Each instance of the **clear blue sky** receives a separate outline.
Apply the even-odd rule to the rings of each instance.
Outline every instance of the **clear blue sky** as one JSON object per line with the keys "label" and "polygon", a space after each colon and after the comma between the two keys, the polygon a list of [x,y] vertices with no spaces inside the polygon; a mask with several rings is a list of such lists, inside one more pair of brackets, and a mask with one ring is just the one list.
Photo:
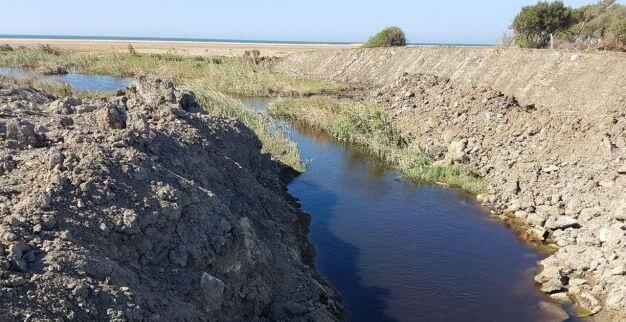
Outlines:
{"label": "clear blue sky", "polygon": [[[498,42],[514,16],[524,4],[535,4],[537,0],[433,0],[388,0],[380,1],[358,0],[317,0],[305,1],[291,0],[241,1],[161,0],[0,0],[0,34],[88,35],[93,36],[127,36],[172,37],[320,41],[342,41],[361,42],[383,27],[390,25],[397,25],[404,29],[410,42],[438,42],[493,43]],[[596,0],[565,0],[566,4],[576,6],[591,3]]]}

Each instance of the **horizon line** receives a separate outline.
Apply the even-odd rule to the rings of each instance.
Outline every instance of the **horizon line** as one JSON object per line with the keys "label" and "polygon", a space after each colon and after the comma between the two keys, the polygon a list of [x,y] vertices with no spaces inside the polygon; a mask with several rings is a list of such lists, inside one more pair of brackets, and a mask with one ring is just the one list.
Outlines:
{"label": "horizon line", "polygon": [[[217,38],[178,37],[163,37],[141,36],[100,36],[78,35],[61,35],[9,34],[0,34],[0,38],[11,39],[34,39],[51,40],[55,39],[88,40],[122,40],[151,41],[186,42],[212,42],[262,44],[312,44],[345,45],[362,44],[365,42],[331,41],[305,41],[283,40],[249,39]],[[444,42],[407,42],[407,45],[419,45],[462,46],[470,46],[485,47],[498,45],[495,43],[466,43]]]}

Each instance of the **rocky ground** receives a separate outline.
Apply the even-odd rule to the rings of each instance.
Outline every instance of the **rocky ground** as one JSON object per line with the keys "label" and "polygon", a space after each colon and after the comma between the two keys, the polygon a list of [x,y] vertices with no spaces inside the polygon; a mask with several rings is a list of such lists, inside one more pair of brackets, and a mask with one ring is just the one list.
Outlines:
{"label": "rocky ground", "polygon": [[312,266],[313,250],[306,238],[309,218],[286,192],[285,183],[290,171],[260,151],[260,142],[250,130],[237,121],[209,116],[198,106],[193,93],[177,91],[170,82],[140,77],[126,90],[100,100],[58,99],[35,89],[0,83],[0,320],[140,320],[237,321],[292,320],[323,321],[344,319],[344,311],[336,294],[318,275]]}
{"label": "rocky ground", "polygon": [[519,104],[517,100],[494,90],[477,88],[471,90],[458,88],[449,79],[423,74],[404,74],[396,82],[381,88],[372,88],[370,99],[385,109],[394,122],[403,132],[408,133],[440,164],[464,163],[472,165],[489,185],[487,192],[478,196],[479,200],[505,219],[523,225],[522,235],[527,239],[554,246],[555,252],[541,262],[542,272],[535,278],[541,289],[557,302],[575,301],[581,316],[597,314],[609,320],[626,319],[626,155],[626,115],[623,109],[589,116],[582,116],[561,110]]}
{"label": "rocky ground", "polygon": [[551,246],[553,253],[540,263],[543,269],[536,279],[541,289],[557,301],[576,301],[581,315],[594,315],[598,320],[626,321],[626,81],[624,75],[626,56],[619,53],[590,53],[544,50],[524,50],[500,48],[419,47],[360,50],[315,51],[287,56],[274,66],[275,70],[292,75],[314,77],[340,82],[357,89],[356,98],[373,101],[382,107],[400,130],[413,136],[438,164],[465,163],[472,165],[488,184],[488,191],[477,197],[498,215],[510,222],[529,240]]}

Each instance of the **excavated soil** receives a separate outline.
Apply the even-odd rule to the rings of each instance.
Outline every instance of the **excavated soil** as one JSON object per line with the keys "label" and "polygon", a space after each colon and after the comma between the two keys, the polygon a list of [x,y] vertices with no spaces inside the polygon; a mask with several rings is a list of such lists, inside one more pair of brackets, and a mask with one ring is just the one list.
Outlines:
{"label": "excavated soil", "polygon": [[313,250],[306,238],[309,218],[286,192],[285,182],[291,171],[268,156],[260,153],[261,143],[252,132],[238,121],[210,116],[203,112],[192,93],[175,90],[170,82],[140,77],[129,88],[103,100],[58,99],[32,88],[0,83],[0,321],[36,320],[191,321],[340,320],[346,317],[337,295],[318,275],[312,266]]}
{"label": "excavated soil", "polygon": [[408,48],[402,49],[353,50],[296,54],[285,58],[274,67],[278,70],[290,74],[316,77],[342,82],[367,93],[359,98],[379,104],[398,128],[418,142],[437,164],[463,163],[472,165],[488,184],[488,190],[477,198],[501,217],[516,223],[526,239],[554,247],[554,252],[539,264],[544,270],[535,278],[541,289],[558,302],[575,301],[580,316],[596,315],[599,320],[626,320],[626,73],[626,56],[619,54],[513,50],[507,49]]}

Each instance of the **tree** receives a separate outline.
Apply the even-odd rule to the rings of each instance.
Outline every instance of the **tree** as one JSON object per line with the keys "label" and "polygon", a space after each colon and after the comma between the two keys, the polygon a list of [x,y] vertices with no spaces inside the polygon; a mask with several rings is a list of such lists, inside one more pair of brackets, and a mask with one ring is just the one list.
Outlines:
{"label": "tree", "polygon": [[573,10],[565,5],[560,1],[556,1],[551,3],[545,2],[540,2],[535,5],[523,7],[521,11],[515,18],[511,27],[517,35],[516,39],[517,43],[524,47],[544,48],[548,45],[552,36],[569,28],[576,22]]}
{"label": "tree", "polygon": [[362,46],[366,48],[383,47],[402,46],[406,46],[406,37],[403,31],[398,27],[392,27],[394,26],[386,28],[369,39],[367,43]]}

